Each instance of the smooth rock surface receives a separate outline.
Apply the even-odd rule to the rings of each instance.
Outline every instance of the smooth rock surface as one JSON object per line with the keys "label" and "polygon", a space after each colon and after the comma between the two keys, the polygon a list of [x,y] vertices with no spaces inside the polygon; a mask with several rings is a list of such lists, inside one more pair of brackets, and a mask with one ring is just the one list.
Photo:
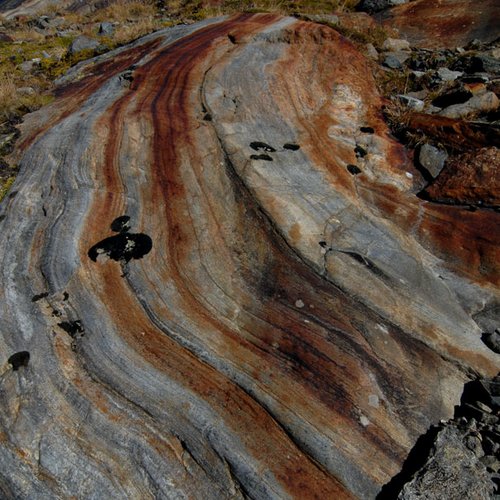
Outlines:
{"label": "smooth rock surface", "polygon": [[0,209],[0,277],[0,492],[7,497],[156,498],[372,498],[399,469],[416,440],[432,423],[450,417],[471,374],[495,375],[500,358],[480,340],[482,331],[472,318],[496,301],[499,254],[496,212],[432,204],[415,196],[424,184],[402,145],[394,140],[382,118],[382,103],[365,58],[347,40],[328,27],[268,14],[211,20],[161,31],[96,59],[78,64],[62,79],[55,103],[25,118],[16,152],[22,171]]}

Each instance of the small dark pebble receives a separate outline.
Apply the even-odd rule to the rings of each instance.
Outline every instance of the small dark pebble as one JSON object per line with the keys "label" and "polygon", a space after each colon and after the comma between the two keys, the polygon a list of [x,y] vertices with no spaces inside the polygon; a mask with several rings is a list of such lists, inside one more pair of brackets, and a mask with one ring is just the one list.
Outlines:
{"label": "small dark pebble", "polygon": [[285,143],[287,144],[284,144],[283,148],[288,150],[295,151],[299,150],[300,148],[301,147],[297,144],[289,143]]}
{"label": "small dark pebble", "polygon": [[371,127],[367,127],[362,127],[361,126],[360,131],[364,133],[372,134],[374,133],[374,129]]}
{"label": "small dark pebble", "polygon": [[346,168],[352,175],[357,175],[361,173],[362,172],[360,168],[355,165],[349,164],[348,164]]}

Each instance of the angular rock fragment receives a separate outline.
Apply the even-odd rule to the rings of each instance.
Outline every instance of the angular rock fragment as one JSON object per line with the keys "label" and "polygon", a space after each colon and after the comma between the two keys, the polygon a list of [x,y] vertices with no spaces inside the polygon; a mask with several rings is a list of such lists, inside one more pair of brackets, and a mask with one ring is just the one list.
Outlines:
{"label": "angular rock fragment", "polygon": [[435,147],[429,144],[424,144],[420,149],[418,157],[418,160],[421,166],[424,167],[431,177],[436,178],[439,174],[443,168],[445,162],[449,155],[443,150]]}

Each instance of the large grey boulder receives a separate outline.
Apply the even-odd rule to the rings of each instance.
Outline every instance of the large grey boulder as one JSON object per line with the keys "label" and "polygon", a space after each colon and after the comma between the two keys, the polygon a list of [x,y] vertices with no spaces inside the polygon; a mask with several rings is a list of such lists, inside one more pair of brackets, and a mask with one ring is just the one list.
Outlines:
{"label": "large grey boulder", "polygon": [[69,53],[72,55],[87,50],[94,50],[99,47],[100,43],[96,40],[88,37],[84,35],[82,35],[75,38],[71,44],[69,48]]}

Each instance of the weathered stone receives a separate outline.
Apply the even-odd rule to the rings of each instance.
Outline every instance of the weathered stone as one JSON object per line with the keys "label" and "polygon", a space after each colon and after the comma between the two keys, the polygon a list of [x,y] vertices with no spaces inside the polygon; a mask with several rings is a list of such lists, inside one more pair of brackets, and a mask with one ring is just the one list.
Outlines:
{"label": "weathered stone", "polygon": [[388,38],[383,42],[382,47],[382,49],[386,51],[406,51],[410,50],[410,45],[408,41],[403,39]]}
{"label": "weathered stone", "polygon": [[477,436],[471,435],[469,435],[465,437],[463,441],[466,447],[470,450],[479,458],[484,456],[484,452],[482,447],[482,443],[481,439]]}
{"label": "weathered stone", "polygon": [[373,44],[369,43],[365,45],[367,55],[372,59],[377,60],[378,60],[379,56],[379,54],[377,50],[374,46]]}
{"label": "weathered stone", "polygon": [[40,64],[40,60],[35,59],[31,60],[22,62],[19,66],[19,69],[25,73],[29,73],[34,71],[39,68]]}
{"label": "weathered stone", "polygon": [[421,166],[425,168],[428,173],[434,178],[436,178],[444,167],[444,164],[448,156],[447,152],[445,150],[437,148],[429,144],[424,144],[420,149],[418,159]]}
{"label": "weathered stone", "polygon": [[466,102],[449,106],[439,113],[443,116],[451,118],[462,118],[475,113],[482,113],[494,111],[498,108],[500,102],[497,96],[492,91],[488,91],[477,95],[475,95]]}
{"label": "weathered stone", "polygon": [[114,27],[113,23],[109,22],[100,22],[98,30],[98,34],[102,36],[110,36],[112,35],[114,31]]}
{"label": "weathered stone", "polygon": [[442,81],[447,82],[453,81],[463,75],[463,72],[459,71],[454,71],[450,70],[447,68],[440,68],[436,71],[439,77]]}
{"label": "weathered stone", "polygon": [[74,39],[70,46],[68,50],[70,54],[75,54],[87,50],[87,51],[94,50],[99,47],[100,43],[98,41],[88,37],[84,35],[80,35]]}
{"label": "weathered stone", "polygon": [[449,426],[441,430],[436,438],[432,454],[423,468],[419,470],[413,480],[406,484],[398,497],[399,500],[414,500],[422,498],[434,499],[449,498],[462,498],[465,491],[469,498],[476,500],[489,500],[493,490],[493,484],[490,480],[485,468],[474,453],[467,448],[462,442],[462,437],[455,427]]}
{"label": "weathered stone", "polygon": [[424,108],[425,103],[421,100],[407,95],[397,95],[396,98],[398,99],[404,104],[410,108],[415,110],[416,111],[422,111]]}
{"label": "weathered stone", "polygon": [[406,52],[398,51],[400,52],[389,52],[385,54],[383,61],[383,65],[389,68],[394,69],[402,69],[403,65],[408,59],[410,55]]}

